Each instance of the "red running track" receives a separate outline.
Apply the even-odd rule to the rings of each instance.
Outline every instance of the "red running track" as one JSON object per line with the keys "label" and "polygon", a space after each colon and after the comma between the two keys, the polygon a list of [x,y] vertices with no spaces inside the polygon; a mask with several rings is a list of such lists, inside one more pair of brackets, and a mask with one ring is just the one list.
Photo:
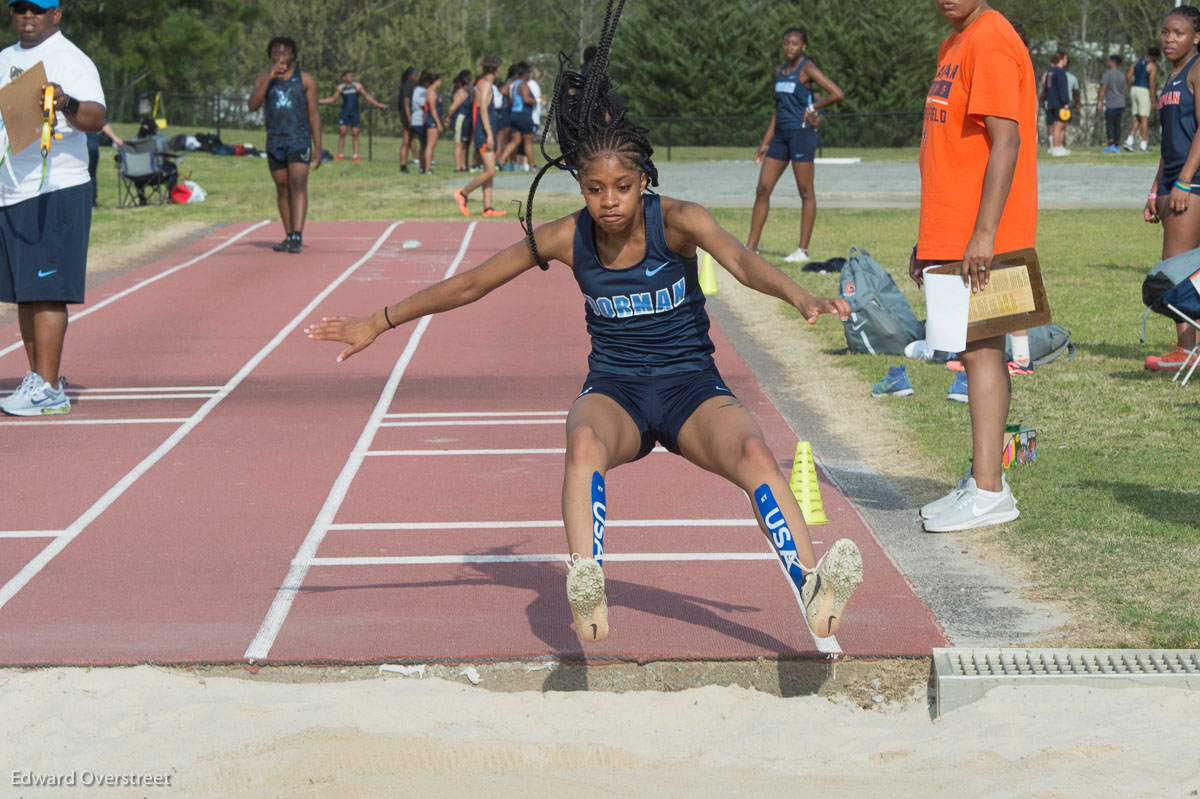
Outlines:
{"label": "red running track", "polygon": [[[569,622],[559,502],[565,412],[581,388],[588,350],[581,299],[567,269],[530,273],[472,306],[403,327],[344,364],[335,364],[338,345],[310,341],[301,329],[324,314],[369,311],[478,262],[519,237],[513,224],[421,223],[311,223],[301,256],[273,253],[274,226],[235,224],[156,264],[117,277],[89,292],[89,304],[74,311],[64,363],[74,410],[64,418],[0,421],[0,471],[7,479],[0,501],[0,665],[507,659],[635,660],[924,655],[946,639],[853,506],[820,474],[828,525],[811,528],[820,554],[836,537],[852,537],[863,551],[866,577],[836,638],[819,641],[808,632],[793,588],[755,524],[742,491],[661,451],[610,473],[606,559],[612,635],[584,652]],[[721,332],[714,328],[718,364],[729,384],[755,415],[786,472],[798,440]],[[10,391],[25,371],[15,324],[0,329],[0,390]]]}

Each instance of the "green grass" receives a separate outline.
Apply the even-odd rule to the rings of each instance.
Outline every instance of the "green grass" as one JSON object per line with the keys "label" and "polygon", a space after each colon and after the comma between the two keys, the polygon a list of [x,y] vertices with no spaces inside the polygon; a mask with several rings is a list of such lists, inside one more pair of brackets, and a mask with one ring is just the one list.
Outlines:
{"label": "green grass", "polygon": [[[1142,356],[1167,350],[1174,342],[1173,327],[1160,317],[1151,318],[1147,345],[1138,342],[1141,319],[1140,283],[1161,248],[1161,229],[1141,222],[1137,211],[1042,211],[1038,248],[1055,321],[1071,329],[1078,356],[1041,368],[1031,377],[1015,378],[1011,419],[1038,428],[1038,461],[1008,472],[1024,514],[997,538],[1014,559],[1026,565],[1044,597],[1061,600],[1097,622],[1085,644],[1200,647],[1200,612],[1195,608],[1200,571],[1200,499],[1195,466],[1200,462],[1200,384],[1181,388],[1167,375],[1143,371]],[[209,192],[203,204],[116,210],[115,172],[107,155],[100,168],[101,208],[94,214],[92,247],[118,249],[143,237],[147,225],[162,227],[183,219],[220,223],[277,217],[273,189],[263,160],[193,153],[182,160],[179,168]],[[439,143],[436,176],[398,175],[396,139],[375,139],[372,163],[329,162],[311,176],[310,219],[460,218],[448,195],[465,177],[453,174],[451,144]],[[965,470],[969,453],[967,407],[944,400],[952,374],[937,364],[909,362],[915,397],[888,402],[882,410],[905,428],[913,446],[942,469],[936,478],[948,484]],[[917,212],[910,210],[821,210],[811,251],[815,257],[845,256],[850,245],[865,248],[892,273],[921,317],[924,301],[907,276],[907,260],[917,228]],[[847,355],[840,324],[821,324],[813,328],[830,363],[856,374],[864,394],[898,356]],[[762,241],[763,251],[777,263],[793,248],[800,211],[774,208]],[[550,219],[580,207],[577,195],[539,195],[538,219]],[[732,148],[673,148],[672,159],[707,160],[750,156]],[[837,295],[838,277],[803,274],[789,267],[794,278],[818,294]],[[719,222],[742,238],[749,227],[749,210],[712,209]],[[916,151],[830,151],[825,154],[912,160]],[[1149,162],[1153,156],[1105,157],[1079,151],[1066,160]],[[223,132],[224,141],[262,145],[262,131]],[[497,192],[496,206],[525,198],[521,192]],[[337,138],[322,142],[332,152]]]}

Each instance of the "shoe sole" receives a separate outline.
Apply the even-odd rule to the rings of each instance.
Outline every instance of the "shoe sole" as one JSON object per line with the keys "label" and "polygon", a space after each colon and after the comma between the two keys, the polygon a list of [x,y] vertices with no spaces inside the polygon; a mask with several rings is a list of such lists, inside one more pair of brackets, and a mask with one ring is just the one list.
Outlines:
{"label": "shoe sole", "polygon": [[871,396],[875,398],[881,398],[890,396],[901,397],[910,396],[914,394],[914,389],[910,388],[891,392],[878,393],[872,392]]}
{"label": "shoe sole", "polygon": [[569,570],[566,581],[567,595],[579,636],[583,641],[591,643],[602,641],[607,637],[609,630],[603,572],[599,563],[591,558],[584,558],[575,562]]}
{"label": "shoe sole", "polygon": [[857,546],[848,539],[839,539],[820,560],[803,584],[802,597],[806,618],[815,636],[823,638],[836,634],[841,622],[844,609],[856,589],[862,583],[863,569],[861,554]]}
{"label": "shoe sole", "polygon": [[952,401],[964,403],[968,403],[968,396],[963,394],[947,394],[947,400]]}
{"label": "shoe sole", "polygon": [[1177,371],[1184,365],[1181,363],[1175,363],[1165,364],[1155,361],[1157,362],[1145,362],[1145,370],[1156,371]]}
{"label": "shoe sole", "polygon": [[927,523],[923,525],[925,531],[933,533],[953,532],[1006,523],[1017,519],[1020,514],[1019,509],[1015,508],[999,513],[988,513],[959,525],[945,525],[938,527],[930,527]]}
{"label": "shoe sole", "polygon": [[465,216],[470,216],[470,211],[465,197],[459,190],[454,193],[454,198],[457,202],[460,213]]}
{"label": "shoe sole", "polygon": [[12,416],[25,417],[37,417],[55,415],[64,415],[69,413],[71,409],[69,402],[62,405],[42,408],[35,408],[12,410],[5,408],[0,408],[4,413]]}

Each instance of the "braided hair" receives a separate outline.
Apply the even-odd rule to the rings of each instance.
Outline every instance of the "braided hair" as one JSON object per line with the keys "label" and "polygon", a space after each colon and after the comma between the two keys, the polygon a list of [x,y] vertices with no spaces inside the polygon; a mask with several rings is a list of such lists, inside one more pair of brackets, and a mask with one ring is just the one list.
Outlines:
{"label": "braided hair", "polygon": [[[560,52],[559,73],[555,80],[547,124],[543,131],[540,146],[545,164],[532,180],[524,214],[519,217],[530,251],[539,267],[546,271],[550,266],[538,252],[533,230],[532,210],[535,193],[542,177],[553,166],[577,175],[584,165],[603,152],[611,152],[629,160],[636,168],[647,172],[652,186],[659,186],[657,171],[651,159],[653,152],[646,129],[628,118],[625,104],[615,91],[607,70],[613,35],[626,0],[608,0],[600,37],[594,58],[589,64],[586,74],[570,69],[570,57]],[[561,154],[552,158],[546,150],[546,140],[552,124]]]}
{"label": "braided hair", "polygon": [[1192,26],[1194,31],[1200,32],[1200,10],[1193,6],[1184,5],[1180,5],[1171,9],[1166,16],[1180,16],[1189,21]]}

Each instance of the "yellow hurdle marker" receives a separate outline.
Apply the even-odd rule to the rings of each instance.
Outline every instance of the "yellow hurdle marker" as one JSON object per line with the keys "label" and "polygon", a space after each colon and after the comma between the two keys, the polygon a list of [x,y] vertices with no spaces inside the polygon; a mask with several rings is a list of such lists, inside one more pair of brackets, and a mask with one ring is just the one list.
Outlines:
{"label": "yellow hurdle marker", "polygon": [[714,266],[712,256],[704,250],[697,250],[697,255],[700,261],[699,276],[699,283],[703,293],[707,296],[715,295],[718,291],[714,270]]}
{"label": "yellow hurdle marker", "polygon": [[810,443],[805,440],[797,443],[790,483],[790,488],[802,511],[807,525],[827,524],[828,520],[825,516]]}

